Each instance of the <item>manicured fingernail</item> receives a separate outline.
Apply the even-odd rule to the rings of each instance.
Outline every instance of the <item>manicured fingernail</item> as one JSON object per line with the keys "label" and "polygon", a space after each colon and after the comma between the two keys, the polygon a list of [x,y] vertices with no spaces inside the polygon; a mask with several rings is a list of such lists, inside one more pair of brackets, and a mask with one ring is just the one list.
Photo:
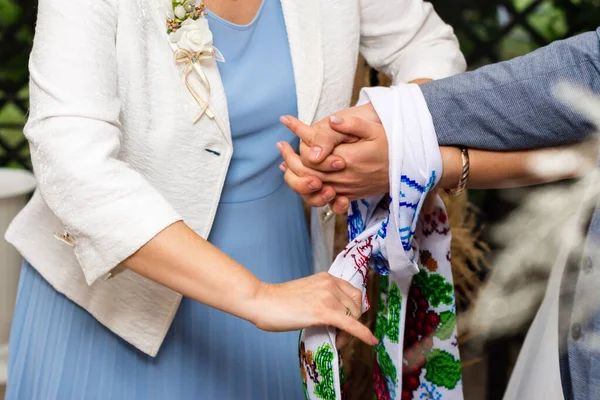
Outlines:
{"label": "manicured fingernail", "polygon": [[327,193],[322,194],[322,198],[327,202],[329,203],[330,202],[334,199],[335,195],[335,193],[325,192]]}
{"label": "manicured fingernail", "polygon": [[311,147],[310,158],[314,160],[318,160],[320,155],[321,155],[322,150],[323,149],[318,146]]}
{"label": "manicured fingernail", "polygon": [[277,142],[276,146],[279,151],[281,151],[283,149],[283,145],[282,142]]}
{"label": "manicured fingernail", "polygon": [[379,340],[374,336],[373,335],[372,340],[373,345],[377,345],[379,342]]}
{"label": "manicured fingernail", "polygon": [[282,172],[286,172],[287,170],[286,165],[285,167],[284,163],[281,163],[279,167],[279,168]]}
{"label": "manicured fingernail", "polygon": [[319,187],[318,183],[314,181],[310,181],[308,185],[309,189],[314,190],[320,189],[319,188]]}
{"label": "manicured fingernail", "polygon": [[330,116],[330,121],[332,124],[339,125],[343,123],[343,118],[342,118],[338,116],[332,115],[334,116]]}
{"label": "manicured fingernail", "polygon": [[339,169],[343,168],[343,163],[340,161],[334,161],[332,164],[332,168],[335,169]]}
{"label": "manicured fingernail", "polygon": [[288,126],[290,123],[289,119],[287,117],[283,116],[280,117],[280,122],[285,125]]}

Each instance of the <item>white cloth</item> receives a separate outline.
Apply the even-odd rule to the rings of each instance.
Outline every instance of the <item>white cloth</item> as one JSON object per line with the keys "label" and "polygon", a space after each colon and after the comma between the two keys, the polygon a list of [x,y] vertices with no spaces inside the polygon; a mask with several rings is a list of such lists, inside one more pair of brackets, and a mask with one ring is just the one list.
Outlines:
{"label": "white cloth", "polygon": [[[512,372],[508,387],[504,395],[504,400],[516,400],[520,399],[537,400],[564,400],[561,382],[559,359],[558,318],[560,285],[562,265],[556,264],[552,272],[552,276],[548,289],[553,291],[547,293],[530,327],[522,347],[516,364]],[[557,281],[559,287],[555,290],[553,281]]]}
{"label": "white cloth", "polygon": [[556,260],[552,269],[544,299],[531,325],[519,354],[517,362],[511,374],[510,380],[503,400],[517,400],[521,399],[536,400],[564,400],[559,360],[559,305],[561,289],[561,283],[567,262],[567,251],[563,251]]}
{"label": "white cloth", "polygon": [[[441,224],[437,225],[419,218],[428,194],[434,187],[442,174],[442,162],[432,120],[421,92],[417,85],[400,85],[395,87],[363,89],[360,103],[370,101],[380,117],[388,138],[390,167],[389,166],[390,195],[377,196],[352,203],[348,218],[351,243],[338,255],[329,271],[332,275],[344,279],[363,292],[363,312],[368,309],[366,291],[368,267],[372,267],[384,275],[389,275],[389,285],[396,291],[395,300],[388,293],[385,308],[397,310],[387,320],[386,334],[379,337],[380,343],[377,347],[376,370],[385,370],[376,381],[376,392],[379,399],[406,397],[404,391],[440,394],[440,399],[462,399],[458,347],[454,345],[455,325],[450,326],[450,332],[442,334],[437,331],[443,324],[438,320],[427,334],[417,331],[421,339],[414,347],[412,341],[405,347],[404,333],[406,322],[414,317],[406,314],[408,303],[412,301],[410,292],[414,274],[419,274],[422,280],[435,279],[445,284],[436,286],[432,291],[453,290],[449,253],[451,240],[443,203],[435,195],[433,211],[427,211],[429,218],[433,214],[443,215]],[[311,399],[341,399],[340,364],[335,345],[336,332],[334,328],[319,327],[304,330],[301,335],[300,348],[300,359],[307,396]],[[425,313],[453,315],[453,296],[439,302],[421,287],[421,292],[429,302],[424,308],[417,304],[422,313],[420,320],[425,319]],[[404,352],[423,349],[425,337],[436,338],[435,343],[423,352],[423,360],[413,381],[403,375],[411,357]],[[436,261],[436,267],[427,268],[425,264],[430,258]],[[436,365],[435,356],[441,354],[445,361]],[[407,393],[415,398],[425,398],[417,394]],[[426,251],[427,259],[419,260]],[[403,381],[407,382],[408,389],[403,387]],[[384,383],[377,388],[378,381]]]}

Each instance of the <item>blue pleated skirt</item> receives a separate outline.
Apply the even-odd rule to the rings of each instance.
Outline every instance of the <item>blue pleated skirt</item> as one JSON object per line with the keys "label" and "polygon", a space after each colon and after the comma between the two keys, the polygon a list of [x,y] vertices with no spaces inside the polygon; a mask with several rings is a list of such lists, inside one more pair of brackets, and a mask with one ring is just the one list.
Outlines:
{"label": "blue pleated skirt", "polygon": [[[258,330],[250,323],[184,298],[157,358],[145,355],[105,328],[84,310],[53,289],[28,263],[23,262],[17,301],[10,342],[7,400],[125,399],[130,400],[245,399],[304,399],[297,355],[298,333],[269,333]],[[211,242],[252,271],[262,280],[277,283],[309,275],[311,271],[311,259],[307,231],[300,199],[283,185],[272,194],[257,200],[240,203],[221,204],[210,238]]]}

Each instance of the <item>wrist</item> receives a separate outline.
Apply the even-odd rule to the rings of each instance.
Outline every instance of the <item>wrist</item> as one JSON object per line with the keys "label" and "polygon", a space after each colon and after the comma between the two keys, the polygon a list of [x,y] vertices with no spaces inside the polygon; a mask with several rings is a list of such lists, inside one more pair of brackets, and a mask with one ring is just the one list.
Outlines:
{"label": "wrist", "polygon": [[455,189],[461,177],[462,167],[461,151],[458,147],[445,146],[441,146],[440,151],[442,159],[442,174],[437,186],[438,188],[445,189]]}
{"label": "wrist", "polygon": [[380,119],[377,113],[372,104],[370,102],[360,106],[355,107],[359,110],[359,112],[358,116],[368,121],[379,123],[381,123]]}
{"label": "wrist", "polygon": [[269,297],[274,288],[274,285],[257,279],[250,296],[247,297],[240,302],[241,308],[241,313],[240,317],[258,327],[261,326],[262,316],[261,311],[264,311],[265,307],[264,300]]}

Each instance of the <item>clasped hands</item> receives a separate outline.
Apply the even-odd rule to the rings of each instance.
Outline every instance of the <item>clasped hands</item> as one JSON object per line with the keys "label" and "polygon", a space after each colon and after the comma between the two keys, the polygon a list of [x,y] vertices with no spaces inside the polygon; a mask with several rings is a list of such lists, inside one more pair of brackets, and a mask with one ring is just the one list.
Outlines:
{"label": "clasped hands", "polygon": [[320,207],[330,204],[334,213],[341,214],[347,212],[350,201],[388,192],[389,188],[388,167],[388,145],[386,133],[372,105],[369,103],[365,105],[347,108],[310,126],[291,116],[284,116],[279,120],[301,139],[299,154],[286,142],[280,142],[276,144],[284,159],[280,167],[283,172],[286,183],[311,206]]}

